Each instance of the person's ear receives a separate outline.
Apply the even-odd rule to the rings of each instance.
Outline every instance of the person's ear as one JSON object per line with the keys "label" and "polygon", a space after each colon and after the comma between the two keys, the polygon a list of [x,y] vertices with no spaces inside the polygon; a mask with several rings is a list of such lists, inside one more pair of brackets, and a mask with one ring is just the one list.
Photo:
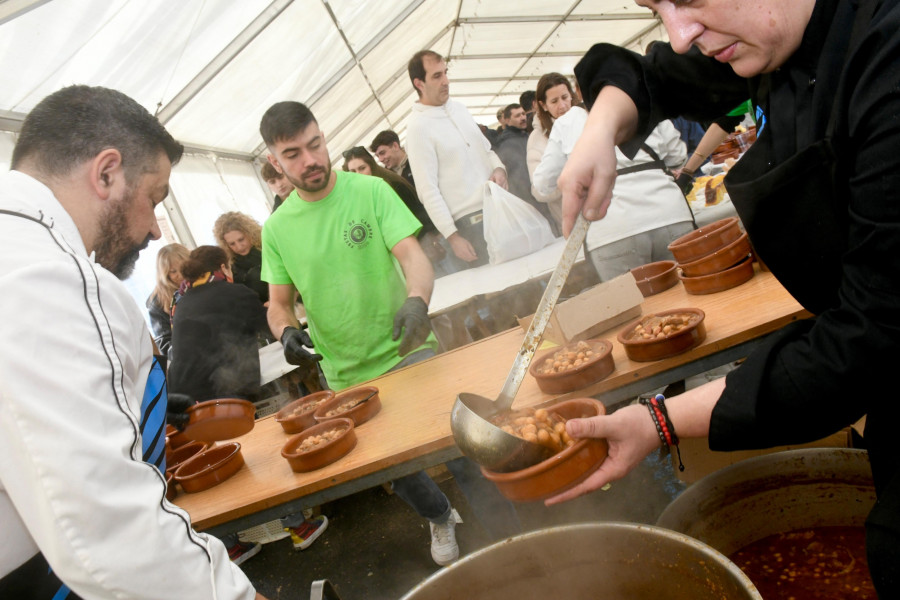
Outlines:
{"label": "person's ear", "polygon": [[281,166],[273,154],[267,152],[267,158],[268,162],[272,165],[279,174],[283,176],[284,174]]}
{"label": "person's ear", "polygon": [[423,80],[418,78],[414,78],[416,79],[413,79],[413,84],[415,88],[419,93],[420,97],[424,90],[424,86],[425,84]]}
{"label": "person's ear", "polygon": [[102,151],[91,161],[89,170],[90,184],[94,192],[103,200],[109,199],[112,194],[113,189],[117,186],[126,184],[121,153],[116,148],[107,148]]}

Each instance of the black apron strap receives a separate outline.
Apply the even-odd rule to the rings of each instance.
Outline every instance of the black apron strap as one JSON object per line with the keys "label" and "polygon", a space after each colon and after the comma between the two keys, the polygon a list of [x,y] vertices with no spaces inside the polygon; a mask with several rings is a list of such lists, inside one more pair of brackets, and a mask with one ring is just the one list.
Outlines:
{"label": "black apron strap", "polygon": [[[675,178],[665,163],[653,149],[643,141],[639,147],[650,156],[654,160],[651,162],[624,168],[617,170],[617,175],[623,175],[647,170],[660,169],[674,180]],[[691,207],[688,198],[682,193],[690,214],[694,230],[698,228],[692,208]]]}

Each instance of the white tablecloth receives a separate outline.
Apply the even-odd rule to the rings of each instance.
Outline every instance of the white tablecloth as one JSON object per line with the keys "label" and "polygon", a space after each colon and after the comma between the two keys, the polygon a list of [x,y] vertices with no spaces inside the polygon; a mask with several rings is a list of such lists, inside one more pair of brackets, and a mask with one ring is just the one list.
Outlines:
{"label": "white tablecloth", "polygon": [[[475,296],[490,293],[499,292],[513,286],[550,273],[554,270],[563,252],[566,241],[559,237],[555,242],[536,252],[514,260],[495,265],[487,265],[447,275],[436,280],[429,308],[430,313],[434,314],[463,302]],[[576,263],[584,260],[583,251],[579,251]]]}

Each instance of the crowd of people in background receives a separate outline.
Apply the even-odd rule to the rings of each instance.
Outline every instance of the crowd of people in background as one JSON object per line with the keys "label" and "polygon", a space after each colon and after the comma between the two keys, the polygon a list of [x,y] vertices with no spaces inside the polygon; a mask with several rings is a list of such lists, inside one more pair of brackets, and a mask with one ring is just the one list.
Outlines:
{"label": "crowd of people in background", "polygon": [[[259,172],[272,194],[271,217],[263,224],[240,212],[225,212],[215,222],[212,233],[218,246],[202,246],[192,251],[179,244],[166,245],[157,256],[158,282],[147,303],[157,347],[169,358],[170,393],[196,401],[219,397],[260,398],[258,346],[278,339],[302,378],[320,381],[323,387],[343,389],[433,355],[437,349],[426,309],[435,277],[485,265],[490,259],[484,232],[484,185],[489,181],[504,188],[535,211],[557,237],[562,234],[562,203],[556,181],[588,115],[569,76],[548,72],[516,101],[497,110],[498,128],[479,127],[465,106],[451,99],[447,65],[441,55],[424,49],[409,61],[409,79],[418,96],[409,120],[405,148],[396,131],[380,131],[367,146],[355,146],[341,152],[343,172],[333,171],[326,139],[310,110],[297,102],[281,102],[267,110],[260,127],[269,155]],[[646,151],[632,159],[620,156],[621,167],[631,169],[616,187],[616,212],[594,228],[587,242],[588,256],[603,281],[664,254],[667,243],[691,228],[691,214],[668,171],[682,166],[687,154],[675,127],[666,121],[647,141]],[[433,560],[446,565],[459,555],[453,529],[462,519],[424,471],[393,481],[393,490],[431,524]],[[520,530],[514,508],[485,483],[474,463],[464,457],[447,464],[484,527],[499,539]],[[295,548],[306,541],[299,528],[324,529],[324,523],[288,517],[283,524],[295,537]],[[233,557],[241,562],[259,550],[231,535],[225,540]],[[647,209],[666,217],[658,222],[641,218]],[[295,309],[303,305],[303,324]]]}
{"label": "crowd of people in background", "polygon": [[[22,279],[26,293],[64,277],[70,285],[55,298],[34,298],[34,306],[56,302],[49,311],[64,320],[73,335],[98,340],[91,348],[89,368],[72,376],[87,415],[116,422],[118,433],[91,450],[96,464],[105,466],[96,478],[118,481],[133,503],[74,503],[72,522],[105,523],[109,519],[132,520],[159,525],[147,535],[149,556],[135,551],[120,568],[121,547],[138,547],[127,531],[112,551],[104,528],[82,529],[94,568],[85,570],[58,556],[56,537],[32,513],[15,516],[17,531],[41,545],[3,584],[31,586],[36,577],[51,591],[70,583],[87,594],[102,584],[86,571],[101,571],[121,589],[134,589],[133,573],[165,556],[163,571],[178,574],[166,596],[191,595],[190,586],[233,591],[229,597],[254,593],[236,566],[260,550],[233,534],[220,540],[192,531],[186,515],[163,500],[165,461],[154,444],[164,437],[144,432],[146,423],[166,426],[157,409],[162,405],[172,423],[184,423],[184,411],[196,401],[226,397],[260,401],[259,347],[278,340],[286,361],[323,387],[341,390],[433,356],[438,348],[427,309],[436,277],[487,265],[492,261],[485,237],[485,195],[495,188],[505,189],[559,237],[565,226],[555,179],[585,120],[570,78],[556,72],[543,75],[536,89],[498,110],[498,129],[479,126],[465,105],[450,98],[450,80],[443,56],[423,49],[408,61],[409,80],[418,97],[408,121],[404,148],[396,131],[382,131],[368,144],[343,151],[343,170],[334,170],[326,138],[310,109],[297,102],[279,102],[267,110],[259,126],[268,154],[259,174],[273,195],[272,214],[263,224],[240,212],[226,212],[216,220],[212,233],[216,243],[192,249],[171,243],[157,253],[157,283],[146,303],[155,342],[153,353],[136,309],[127,308],[125,288],[112,276],[127,277],[141,248],[161,235],[152,208],[168,195],[168,175],[184,150],[153,117],[127,97],[101,88],[71,87],[48,97],[25,122],[13,156],[13,176],[5,183],[15,199],[9,213],[45,237],[38,245],[17,230],[8,237],[54,267]],[[654,209],[673,217],[650,232],[636,226],[633,211],[648,210],[638,198],[674,185],[667,171],[684,163],[683,146],[672,124],[661,124],[642,156],[621,160],[644,184],[633,196],[621,191],[615,236],[603,234],[589,254],[603,279],[629,265],[605,250],[619,238],[650,234],[660,247],[691,226],[685,202],[661,194]],[[460,556],[454,528],[463,520],[428,474],[420,472],[393,480],[391,489],[429,523],[432,559],[441,566]],[[481,526],[497,540],[522,531],[516,510],[466,457],[446,463]],[[297,549],[305,548],[327,528],[327,518],[301,514],[286,516],[281,522]],[[22,475],[23,500],[48,473],[62,482],[78,476],[43,454],[49,467]],[[16,397],[30,397],[47,385],[24,369]],[[68,365],[72,354],[48,339],[46,360]],[[50,160],[45,139],[57,139],[64,159]],[[53,496],[37,494],[31,503],[49,514]],[[116,398],[104,403],[84,395],[100,387]],[[70,127],[71,106],[83,106],[77,131]],[[139,417],[129,420],[108,413],[112,405]],[[76,197],[92,208],[87,213],[69,200]],[[73,396],[68,380],[56,396]],[[80,140],[85,130],[96,131],[96,139]],[[87,301],[88,313],[68,314]],[[171,401],[167,405],[163,374],[167,376]],[[95,292],[104,289],[103,311]]]}

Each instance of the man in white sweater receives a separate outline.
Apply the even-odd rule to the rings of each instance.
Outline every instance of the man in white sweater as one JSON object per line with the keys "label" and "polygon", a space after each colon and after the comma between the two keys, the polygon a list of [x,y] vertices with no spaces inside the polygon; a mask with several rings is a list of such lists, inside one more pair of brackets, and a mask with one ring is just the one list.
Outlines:
{"label": "man in white sweater", "polygon": [[505,168],[465,106],[449,99],[449,84],[445,60],[438,54],[428,49],[415,54],[409,62],[410,79],[419,96],[419,101],[414,104],[407,131],[407,150],[418,195],[439,232],[448,240],[455,255],[472,267],[488,263],[487,247],[484,240],[482,216],[484,183],[490,180],[506,188],[507,180]]}

